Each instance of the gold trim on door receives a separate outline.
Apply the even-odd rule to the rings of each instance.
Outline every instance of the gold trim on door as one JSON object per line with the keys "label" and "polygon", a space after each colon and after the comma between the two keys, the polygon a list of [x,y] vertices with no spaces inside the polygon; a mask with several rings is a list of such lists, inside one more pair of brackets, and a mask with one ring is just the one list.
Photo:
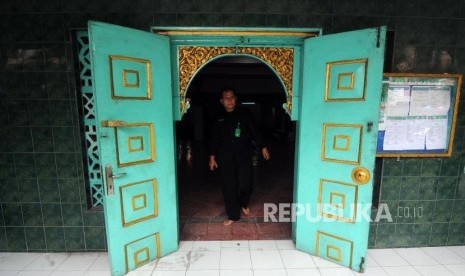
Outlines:
{"label": "gold trim on door", "polygon": [[[355,223],[358,211],[357,207],[358,203],[358,186],[353,184],[333,180],[325,179],[320,179],[319,187],[318,202],[318,214],[323,217],[334,219],[341,222],[351,223]],[[353,202],[346,202],[346,198],[343,194],[338,192],[330,191],[330,200],[329,204],[334,207],[338,209],[344,209],[346,206],[346,204],[349,204],[349,208],[352,208],[351,213],[353,217],[345,217],[323,212],[323,208],[324,204],[322,201],[323,197],[323,187],[324,183],[328,183],[332,184],[341,185],[352,188],[354,193],[354,198]],[[332,198],[331,195],[342,196],[343,200],[342,206],[337,206],[331,202]]]}
{"label": "gold trim on door", "polygon": [[[127,100],[150,100],[152,97],[152,83],[151,68],[151,64],[150,60],[143,59],[125,56],[115,55],[110,55],[109,58],[110,74],[111,96],[112,99]],[[138,63],[141,63],[145,65],[147,86],[146,95],[137,97],[127,96],[119,96],[115,95],[115,89],[113,71],[113,60],[120,60]],[[126,72],[133,72],[131,73],[137,72],[131,69],[123,69],[122,76],[123,83],[122,86],[129,88],[138,88],[140,78],[138,73],[137,76],[137,85],[132,84],[128,84],[126,78]]]}
{"label": "gold trim on door", "polygon": [[[362,143],[363,125],[353,124],[347,124],[327,123],[323,123],[322,143],[321,160],[326,161],[339,163],[353,165],[359,165],[361,159]],[[354,128],[359,130],[359,141],[358,148],[357,161],[346,160],[330,158],[326,157],[326,144],[327,128],[331,127],[336,128],[340,127],[343,128]],[[333,139],[333,150],[346,151],[350,150],[350,145],[344,148],[338,148],[335,144],[337,135],[339,139],[340,138],[344,138],[349,142],[352,140],[345,138],[346,135],[341,135],[337,134]]]}
{"label": "gold trim on door", "polygon": [[[324,95],[326,102],[337,102],[360,101],[365,101],[366,93],[366,89],[368,66],[368,61],[367,57],[362,59],[359,59],[340,61],[326,63],[326,79]],[[344,90],[351,90],[355,88],[354,80],[355,82],[355,76],[353,72],[338,73],[338,77],[337,88],[330,88],[331,76],[331,69],[333,66],[342,65],[355,64],[357,63],[362,63],[365,68],[365,73],[363,76],[363,90],[361,98],[331,98],[329,94],[331,89]],[[351,86],[340,86],[340,82],[343,76],[351,76]]]}
{"label": "gold trim on door", "polygon": [[[129,262],[128,258],[130,258],[131,256],[128,256],[128,249],[130,245],[135,243],[153,236],[155,237],[155,241],[156,259],[160,258],[161,254],[161,246],[160,235],[157,231],[157,233],[152,234],[128,243],[124,245],[124,249],[125,263],[126,273],[129,272]],[[149,257],[150,251],[147,246],[142,248],[134,252],[132,256],[136,267],[143,265],[149,262],[149,261],[151,257],[150,255]],[[148,258],[144,261],[142,262],[136,261],[136,255],[141,254],[139,253],[145,252],[146,249],[148,253]]]}
{"label": "gold trim on door", "polygon": [[[325,257],[335,260],[333,261],[338,261],[328,256],[319,256],[320,238],[322,236],[326,236],[328,237],[339,241],[348,243],[349,246],[350,244],[350,251],[349,268],[352,268],[353,250],[353,241],[348,240],[331,234],[320,231],[316,231],[316,241],[315,256],[321,257]],[[338,248],[340,251],[340,247],[339,247],[335,245],[328,244],[327,248],[325,249],[328,249],[328,245],[329,246],[333,248]],[[343,261],[341,257],[341,260],[338,262],[340,263]],[[328,251],[325,252],[328,253]]]}

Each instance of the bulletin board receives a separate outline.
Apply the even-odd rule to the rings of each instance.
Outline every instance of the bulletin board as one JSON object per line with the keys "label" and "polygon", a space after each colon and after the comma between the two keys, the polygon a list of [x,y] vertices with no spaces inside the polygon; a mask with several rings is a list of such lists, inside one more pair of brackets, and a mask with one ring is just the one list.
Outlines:
{"label": "bulletin board", "polygon": [[390,73],[383,76],[382,94],[378,134],[377,157],[451,157],[452,151],[462,78],[462,74],[416,74]]}

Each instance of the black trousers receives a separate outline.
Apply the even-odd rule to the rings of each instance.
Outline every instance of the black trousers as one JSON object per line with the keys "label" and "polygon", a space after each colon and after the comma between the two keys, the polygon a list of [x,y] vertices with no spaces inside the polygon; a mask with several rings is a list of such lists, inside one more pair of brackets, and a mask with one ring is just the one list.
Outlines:
{"label": "black trousers", "polygon": [[220,155],[219,162],[220,176],[222,184],[223,196],[225,204],[225,209],[228,219],[236,221],[240,219],[241,213],[241,208],[247,208],[249,203],[250,197],[252,190],[253,178],[252,155],[250,152],[229,152]]}

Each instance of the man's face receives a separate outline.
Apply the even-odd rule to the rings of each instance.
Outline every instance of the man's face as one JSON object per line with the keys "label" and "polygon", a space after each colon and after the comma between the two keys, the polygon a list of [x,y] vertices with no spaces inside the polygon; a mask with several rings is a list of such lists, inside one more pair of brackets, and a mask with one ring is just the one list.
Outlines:
{"label": "man's face", "polygon": [[227,90],[222,93],[222,97],[220,101],[223,106],[227,112],[230,112],[234,110],[236,105],[236,98],[233,92],[229,90]]}

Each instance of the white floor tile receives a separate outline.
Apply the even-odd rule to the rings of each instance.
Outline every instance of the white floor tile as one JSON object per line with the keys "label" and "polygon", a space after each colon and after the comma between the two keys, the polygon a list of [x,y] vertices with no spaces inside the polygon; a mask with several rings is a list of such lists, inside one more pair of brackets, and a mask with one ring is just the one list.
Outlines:
{"label": "white floor tile", "polygon": [[340,268],[344,267],[340,265],[321,258],[320,257],[312,256],[311,256],[317,268]]}
{"label": "white floor tile", "polygon": [[380,266],[378,262],[377,263],[373,256],[371,256],[369,252],[367,252],[366,263],[366,267],[378,267]]}
{"label": "white floor tile", "polygon": [[193,247],[194,241],[181,241],[179,244],[178,250],[176,251],[191,251]]}
{"label": "white floor tile", "polygon": [[295,245],[292,240],[276,240],[276,244],[279,250],[280,249],[295,249]]}
{"label": "white floor tile", "polygon": [[272,240],[251,240],[253,241],[249,241],[249,244],[250,250],[277,250],[278,248],[276,244],[276,241]]}
{"label": "white floor tile", "polygon": [[354,276],[354,273],[348,268],[323,268],[319,269],[322,276]]}
{"label": "white floor tile", "polygon": [[190,257],[189,266],[188,270],[196,270],[215,269],[219,269],[220,267],[220,251],[192,251]]}
{"label": "white floor tile", "polygon": [[251,253],[252,265],[253,269],[275,269],[284,268],[284,265],[281,259],[281,258],[280,254],[278,250],[267,250],[263,251],[257,250],[251,250],[250,253]]}
{"label": "white floor tile", "polygon": [[109,261],[107,253],[101,253],[94,262],[89,268],[88,270],[93,271],[109,271],[110,269]]}
{"label": "white floor tile", "polygon": [[384,267],[387,266],[408,266],[408,263],[399,255],[392,249],[371,249],[369,253],[374,259],[378,264]]}
{"label": "white floor tile", "polygon": [[454,273],[458,276],[462,276],[465,275],[465,264],[460,264],[462,265],[444,265],[446,268]]}
{"label": "white floor tile", "polygon": [[192,251],[220,251],[221,249],[221,241],[194,241]]}
{"label": "white floor tile", "polygon": [[251,269],[252,267],[251,260],[250,251],[228,251],[223,250],[221,251],[220,264],[220,269]]}
{"label": "white floor tile", "polygon": [[49,275],[52,276],[80,276],[84,275],[85,271],[54,271]]}
{"label": "white floor tile", "polygon": [[446,247],[450,249],[463,258],[465,258],[465,246],[449,246],[451,247]]}
{"label": "white floor tile", "polygon": [[304,269],[286,269],[287,273],[288,276],[321,276],[320,272],[315,268],[306,268]]}
{"label": "white floor tile", "polygon": [[227,270],[221,269],[220,272],[220,276],[238,276],[236,275],[245,276],[253,276],[253,274],[252,270]]}
{"label": "white floor tile", "polygon": [[255,276],[287,276],[286,271],[285,269],[254,269],[253,274]]}
{"label": "white floor tile", "polygon": [[[415,269],[420,272],[421,275],[426,276],[455,276],[455,274],[450,271],[445,267],[442,265],[435,265],[427,266],[429,265],[426,265],[422,266],[414,266]],[[465,274],[465,271],[461,271],[464,272]]]}
{"label": "white floor tile", "polygon": [[154,260],[142,266],[137,268],[137,269],[134,270],[139,271],[153,271],[155,268],[158,260]]}
{"label": "white floor tile", "polygon": [[357,276],[389,276],[383,269],[382,267],[371,267],[367,266],[364,273],[354,272],[356,271],[352,272]]}
{"label": "white floor tile", "polygon": [[6,257],[10,256],[11,255],[15,253],[7,252],[0,252],[0,259]]}
{"label": "white floor tile", "polygon": [[69,255],[69,257],[64,260],[57,269],[58,270],[64,271],[68,270],[73,271],[77,270],[86,271],[96,260],[101,255],[98,253],[73,253]]}
{"label": "white floor tile", "polygon": [[8,270],[9,271],[5,270],[0,270],[0,275],[3,276],[14,276],[16,275],[21,271],[17,270],[10,270],[12,271]]}
{"label": "white floor tile", "polygon": [[42,271],[44,270],[39,271],[35,271],[31,270],[32,271],[21,271],[15,276],[48,276],[50,273],[50,271]]}
{"label": "white floor tile", "polygon": [[153,271],[152,276],[185,276],[186,272],[187,271],[182,270],[178,271],[159,271],[155,270],[157,271]]}
{"label": "white floor tile", "polygon": [[394,249],[397,253],[411,265],[435,265],[439,263],[423,251],[421,249],[417,248],[402,248],[398,249]]}
{"label": "white floor tile", "polygon": [[246,240],[232,240],[230,241],[222,241],[221,244],[221,248],[249,248],[249,242]]}
{"label": "white floor tile", "polygon": [[25,267],[24,270],[28,270],[41,271],[41,270],[50,271],[57,269],[70,255],[69,253],[43,253],[45,254],[40,254],[40,256],[32,262]]}
{"label": "white floor tile", "polygon": [[450,249],[446,247],[425,247],[420,249],[426,252],[426,253],[437,261],[438,263],[443,264],[465,264],[465,259],[461,257],[453,251]]}
{"label": "white floor tile", "polygon": [[131,276],[151,276],[152,272],[152,271],[136,270],[135,271],[131,271],[124,275]]}
{"label": "white floor tile", "polygon": [[157,270],[187,270],[190,252],[191,251],[187,252],[175,252],[167,256],[163,257],[159,259],[155,268]]}
{"label": "white floor tile", "polygon": [[393,276],[420,276],[422,275],[413,268],[414,267],[408,266],[392,266],[390,267],[384,267],[382,268],[386,271],[388,275]]}
{"label": "white floor tile", "polygon": [[8,255],[0,260],[0,271],[5,270],[17,270],[19,271],[23,269],[29,264],[44,254],[32,253],[8,253]]}
{"label": "white floor tile", "polygon": [[111,275],[110,271],[89,271],[85,272],[83,276],[111,276]]}
{"label": "white floor tile", "polygon": [[220,271],[218,270],[187,270],[186,275],[187,276],[218,276],[220,275]]}
{"label": "white floor tile", "polygon": [[[200,241],[190,242],[184,241],[180,243],[180,250],[158,260],[145,265],[128,274],[130,276],[263,276],[395,276],[465,276],[465,246],[414,248],[384,249],[368,249],[366,271],[362,274],[328,261],[297,250],[291,240],[280,240],[278,241]],[[111,276],[107,253],[18,253],[0,252],[0,276]]]}
{"label": "white floor tile", "polygon": [[310,254],[295,250],[281,250],[278,252],[280,252],[282,259],[285,268],[316,268],[316,266],[312,259]]}

